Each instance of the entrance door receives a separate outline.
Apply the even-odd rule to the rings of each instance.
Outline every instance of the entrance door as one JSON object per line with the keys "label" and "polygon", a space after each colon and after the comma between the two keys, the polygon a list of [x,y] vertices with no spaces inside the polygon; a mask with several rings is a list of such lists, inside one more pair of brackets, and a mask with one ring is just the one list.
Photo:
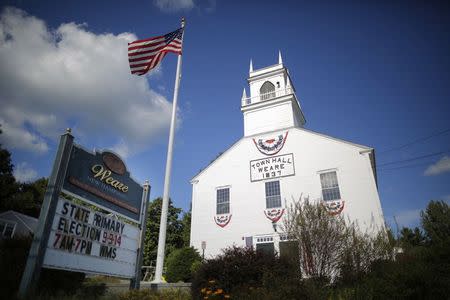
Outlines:
{"label": "entrance door", "polygon": [[260,251],[269,254],[273,255],[274,253],[274,243],[272,242],[270,243],[260,243],[256,244],[256,251],[258,252]]}
{"label": "entrance door", "polygon": [[279,244],[280,256],[282,259],[286,259],[290,264],[296,267],[299,272],[300,268],[299,251],[299,250],[297,241],[280,241]]}

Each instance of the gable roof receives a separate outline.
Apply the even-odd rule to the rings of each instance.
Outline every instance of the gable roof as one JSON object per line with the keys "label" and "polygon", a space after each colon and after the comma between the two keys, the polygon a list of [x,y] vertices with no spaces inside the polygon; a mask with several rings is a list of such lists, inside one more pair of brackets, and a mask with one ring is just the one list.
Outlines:
{"label": "gable roof", "polygon": [[[284,130],[295,130],[304,131],[325,138],[329,139],[355,147],[360,148],[362,152],[369,152],[371,153],[370,157],[372,168],[374,175],[376,183],[377,180],[374,149],[372,147],[366,146],[341,139],[333,137],[307,129],[303,128],[295,127],[289,127]],[[199,176],[218,160],[222,158],[224,155],[243,141],[252,138],[256,136],[264,135],[275,131],[270,131],[243,137],[234,143],[227,149],[220,154],[216,159],[212,160],[207,166],[199,171],[190,181],[191,185],[195,180]],[[276,131],[280,131],[279,129]]]}
{"label": "gable roof", "polygon": [[37,227],[38,223],[38,219],[18,212],[11,210],[0,213],[0,219],[9,220],[13,219],[16,220],[29,230],[34,233]]}

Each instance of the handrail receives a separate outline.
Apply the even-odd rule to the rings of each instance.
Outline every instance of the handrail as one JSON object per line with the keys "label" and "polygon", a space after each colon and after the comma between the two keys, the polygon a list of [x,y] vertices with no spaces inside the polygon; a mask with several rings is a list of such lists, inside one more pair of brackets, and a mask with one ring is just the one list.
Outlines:
{"label": "handrail", "polygon": [[269,100],[275,98],[292,94],[294,94],[294,90],[292,87],[288,87],[284,89],[280,89],[272,91],[265,93],[259,94],[255,96],[250,97],[242,98],[242,106],[244,106],[252,104],[257,102],[261,102]]}

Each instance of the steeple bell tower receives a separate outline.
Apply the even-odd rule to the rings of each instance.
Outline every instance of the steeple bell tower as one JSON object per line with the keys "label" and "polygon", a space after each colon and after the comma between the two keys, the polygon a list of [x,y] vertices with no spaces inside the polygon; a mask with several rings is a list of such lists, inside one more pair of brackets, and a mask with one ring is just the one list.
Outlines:
{"label": "steeple bell tower", "polygon": [[303,127],[305,120],[301,107],[295,93],[288,70],[284,67],[280,51],[277,64],[260,69],[254,70],[252,60],[250,63],[249,77],[247,80],[250,87],[250,95],[248,98],[245,89],[242,96],[241,110],[244,116],[244,137],[291,127]]}

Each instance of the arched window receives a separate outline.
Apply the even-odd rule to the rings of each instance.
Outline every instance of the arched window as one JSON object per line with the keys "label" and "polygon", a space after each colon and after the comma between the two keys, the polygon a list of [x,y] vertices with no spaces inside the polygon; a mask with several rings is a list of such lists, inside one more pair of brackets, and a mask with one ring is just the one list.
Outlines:
{"label": "arched window", "polygon": [[271,98],[275,97],[275,86],[271,82],[267,81],[261,86],[260,91],[260,99],[263,100],[267,100]]}

